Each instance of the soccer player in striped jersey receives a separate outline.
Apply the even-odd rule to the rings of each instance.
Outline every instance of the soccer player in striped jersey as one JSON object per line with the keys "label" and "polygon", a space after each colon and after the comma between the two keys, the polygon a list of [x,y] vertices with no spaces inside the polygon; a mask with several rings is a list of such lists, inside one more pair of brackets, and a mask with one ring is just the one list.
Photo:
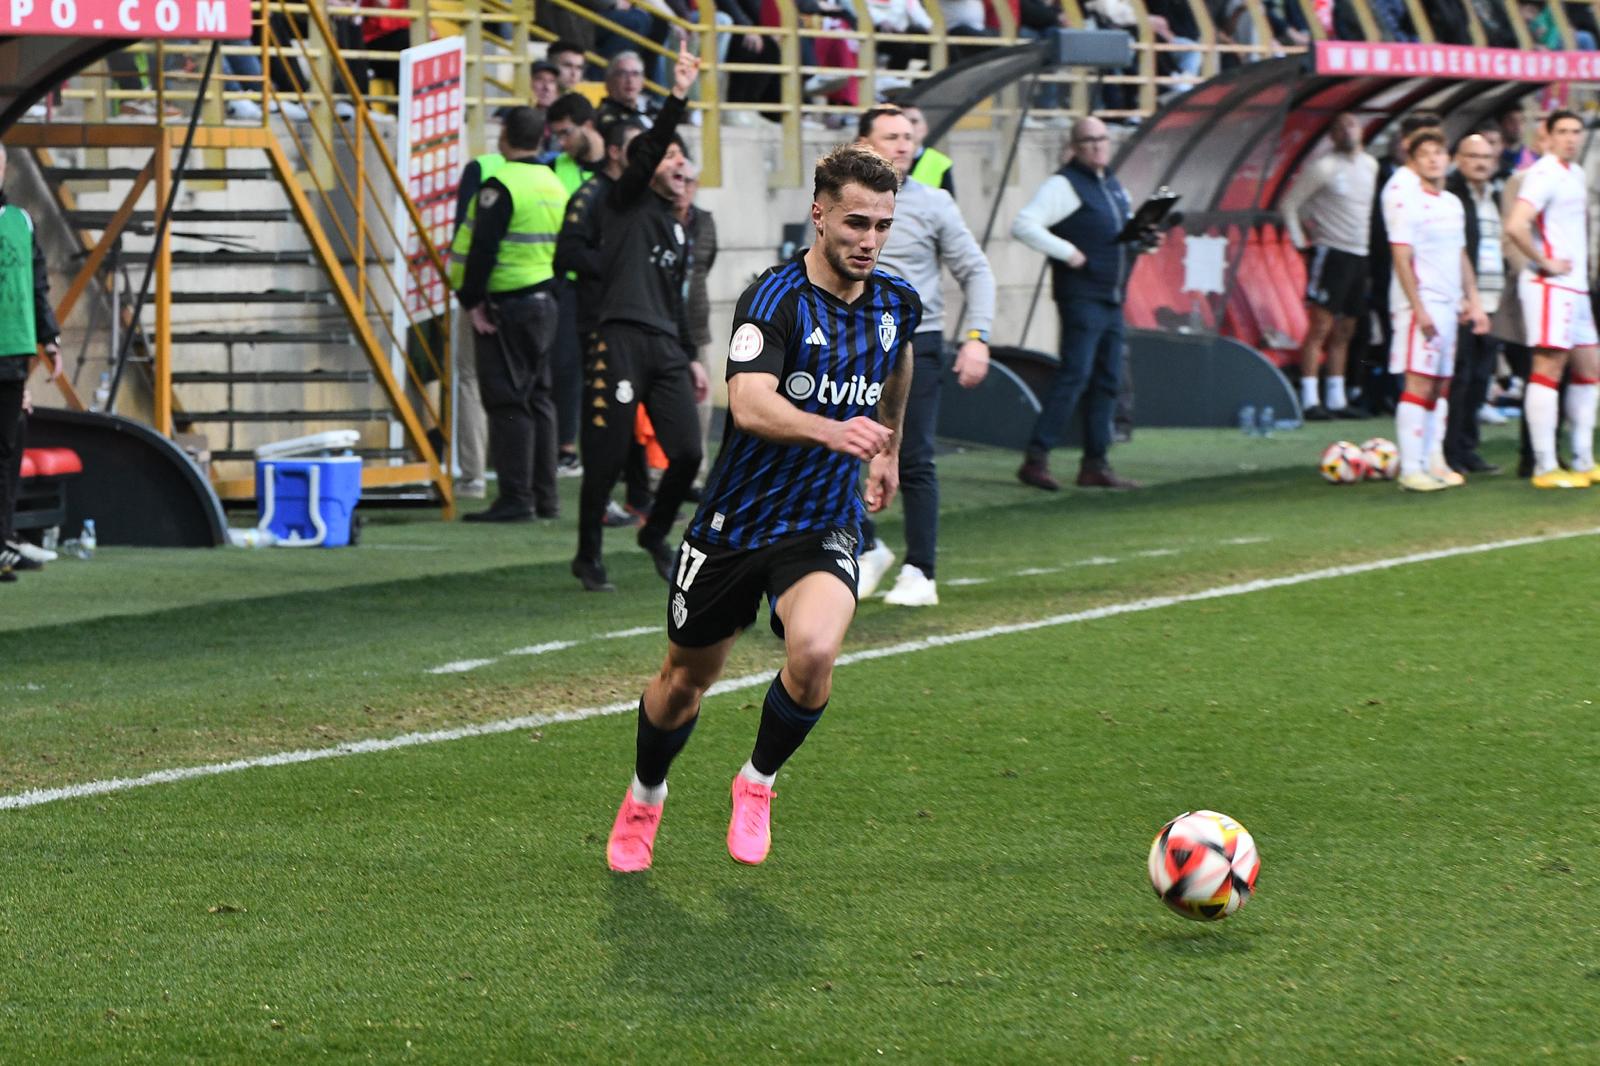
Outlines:
{"label": "soccer player in striped jersey", "polygon": [[875,513],[887,507],[897,488],[900,436],[913,365],[910,341],[921,321],[921,301],[910,284],[874,268],[893,221],[899,177],[893,165],[869,147],[853,143],[836,149],[816,165],[811,221],[816,232],[813,247],[762,274],[737,302],[727,370],[730,417],[718,458],[670,574],[667,657],[640,700],[633,776],[608,841],[608,864],[619,873],[648,869],[667,793],[667,769],[694,729],[703,696],[720,674],[738,634],[755,621],[763,596],[771,605],[771,627],[785,642],[786,662],[767,690],[752,755],[733,779],[728,851],[737,862],[760,864],[770,848],[770,808],[776,774],[820,718],[831,694],[832,670],[856,607],[862,461],[867,461],[865,507]]}
{"label": "soccer player in striped jersey", "polygon": [[[1553,111],[1544,121],[1549,151],[1526,170],[1506,223],[1506,235],[1528,259],[1516,283],[1534,359],[1524,399],[1526,424],[1535,459],[1532,483],[1537,488],[1583,488],[1600,479],[1594,467],[1593,440],[1600,394],[1600,346],[1590,300],[1588,262],[1588,197],[1584,170],[1577,160],[1584,133],[1583,121],[1570,111]],[[1570,355],[1572,369],[1564,407],[1571,431],[1572,471],[1561,470],[1557,460],[1558,389]]]}

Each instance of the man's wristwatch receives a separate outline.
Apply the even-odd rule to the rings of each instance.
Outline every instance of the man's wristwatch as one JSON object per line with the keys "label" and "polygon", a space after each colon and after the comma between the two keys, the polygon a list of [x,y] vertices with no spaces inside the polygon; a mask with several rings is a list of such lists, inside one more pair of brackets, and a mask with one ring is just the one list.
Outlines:
{"label": "man's wristwatch", "polygon": [[967,341],[979,341],[987,343],[989,339],[989,334],[987,330],[977,329],[969,329],[966,333],[964,339]]}

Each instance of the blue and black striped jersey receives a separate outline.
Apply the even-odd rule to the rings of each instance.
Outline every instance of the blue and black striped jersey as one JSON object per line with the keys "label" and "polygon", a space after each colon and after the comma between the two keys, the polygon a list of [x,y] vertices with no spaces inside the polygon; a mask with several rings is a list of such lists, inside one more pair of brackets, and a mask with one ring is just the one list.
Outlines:
{"label": "blue and black striped jersey", "polygon": [[[849,305],[809,282],[802,253],[762,274],[742,295],[736,307],[726,375],[765,373],[778,377],[780,394],[804,411],[840,421],[859,416],[875,417],[881,393],[920,324],[922,305],[916,289],[899,277],[875,270],[858,299]],[[730,417],[719,454],[687,534],[695,539],[732,548],[755,549],[794,534],[859,523],[864,514],[858,488],[860,461],[820,446],[776,443],[739,430]]]}

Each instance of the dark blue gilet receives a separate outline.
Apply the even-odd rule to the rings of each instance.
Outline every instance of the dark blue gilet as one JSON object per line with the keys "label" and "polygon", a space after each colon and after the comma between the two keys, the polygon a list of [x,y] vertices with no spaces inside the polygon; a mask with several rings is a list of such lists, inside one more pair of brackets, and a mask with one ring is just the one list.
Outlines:
{"label": "dark blue gilet", "polygon": [[1108,172],[1102,177],[1076,161],[1071,161],[1056,172],[1071,184],[1080,201],[1080,208],[1050,228],[1052,233],[1076,246],[1088,259],[1082,268],[1074,268],[1052,258],[1052,292],[1055,300],[1092,300],[1119,305],[1124,301],[1126,283],[1133,260],[1133,250],[1115,239],[1131,214],[1131,204],[1126,192],[1114,176]]}

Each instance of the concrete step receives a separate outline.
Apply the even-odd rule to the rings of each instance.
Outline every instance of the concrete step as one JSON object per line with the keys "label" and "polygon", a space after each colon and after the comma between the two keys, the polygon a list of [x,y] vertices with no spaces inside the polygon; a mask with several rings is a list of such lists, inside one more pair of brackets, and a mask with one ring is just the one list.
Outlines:
{"label": "concrete step", "polygon": [[[142,167],[91,167],[51,166],[42,169],[47,179],[53,182],[77,180],[113,181],[133,182],[142,172]],[[192,168],[185,169],[184,180],[231,181],[261,181],[276,180],[274,172],[267,168]]]}
{"label": "concrete step", "polygon": [[306,345],[317,344],[340,345],[355,345],[354,336],[346,329],[323,330],[197,331],[172,333],[172,344],[261,345]]}
{"label": "concrete step", "polygon": [[309,410],[280,410],[246,411],[239,410],[189,411],[174,414],[174,420],[180,423],[292,423],[313,422],[388,422],[392,416],[388,409],[366,408],[348,408],[343,409]]}
{"label": "concrete step", "polygon": [[172,295],[172,303],[197,305],[206,304],[222,305],[259,304],[330,305],[334,303],[333,293],[325,290],[299,291],[270,290],[263,292],[203,292],[175,291]]}
{"label": "concrete step", "polygon": [[[274,222],[289,223],[298,221],[293,211],[286,207],[273,209],[205,209],[187,208],[174,210],[171,215],[173,223],[239,223],[248,222],[261,223]],[[85,229],[106,229],[114,215],[115,211],[81,209],[64,213],[68,224]],[[136,210],[131,213],[126,225],[152,227],[157,215],[156,210]]]}
{"label": "concrete step", "polygon": [[179,371],[172,374],[174,384],[215,385],[240,384],[266,385],[275,384],[315,384],[372,383],[374,379],[371,370],[344,370],[310,369],[291,371]]}

